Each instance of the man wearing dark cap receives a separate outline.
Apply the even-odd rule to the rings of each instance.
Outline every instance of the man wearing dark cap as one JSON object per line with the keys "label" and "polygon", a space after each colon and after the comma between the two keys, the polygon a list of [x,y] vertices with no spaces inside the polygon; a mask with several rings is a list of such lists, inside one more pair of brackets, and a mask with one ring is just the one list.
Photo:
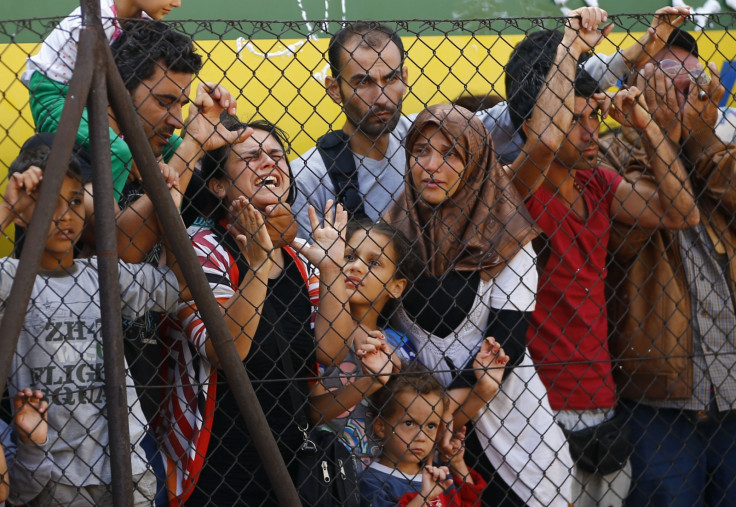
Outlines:
{"label": "man wearing dark cap", "polygon": [[[697,43],[689,33],[676,29],[668,39],[667,47],[655,55],[653,62],[639,71],[637,86],[646,86],[644,94],[653,117],[678,151],[689,176],[700,213],[700,221],[695,227],[679,231],[660,229],[653,231],[614,223],[608,247],[614,258],[609,270],[609,314],[611,325],[611,354],[618,362],[614,372],[623,406],[629,410],[634,452],[632,457],[633,487],[627,505],[732,505],[736,496],[736,410],[736,310],[733,299],[736,294],[736,223],[732,220],[736,209],[736,146],[723,143],[715,133],[719,102],[725,92],[713,62],[705,70],[699,61]],[[605,164],[617,170],[629,181],[651,180],[650,163],[638,135],[627,128],[600,140]]]}

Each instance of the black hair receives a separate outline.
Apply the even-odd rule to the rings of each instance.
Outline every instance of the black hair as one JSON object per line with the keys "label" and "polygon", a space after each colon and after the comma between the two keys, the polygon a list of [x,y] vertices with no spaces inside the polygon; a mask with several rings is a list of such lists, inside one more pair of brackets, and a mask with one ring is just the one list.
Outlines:
{"label": "black hair", "polygon": [[504,100],[503,98],[498,95],[489,92],[488,94],[462,94],[451,103],[456,106],[462,107],[472,112],[476,112],[492,108]]}
{"label": "black hair", "polygon": [[392,376],[387,383],[370,396],[369,400],[373,408],[376,418],[380,417],[385,420],[392,416],[397,410],[405,410],[409,407],[401,406],[396,400],[397,395],[404,392],[414,393],[418,396],[434,393],[439,394],[441,406],[443,402],[442,398],[444,391],[443,387],[430,371],[423,365],[416,361],[409,363],[402,363],[400,373]]}
{"label": "black hair", "polygon": [[[558,30],[542,30],[530,34],[515,47],[505,68],[505,82],[510,118],[515,129],[525,141],[526,135],[521,127],[525,121],[531,117],[540,94],[547,81],[547,76],[555,61],[557,49],[563,38],[563,33]],[[576,75],[573,84],[575,95],[587,98],[601,91],[598,82],[580,66],[587,59],[588,55],[584,53],[579,60]]]}
{"label": "black hair", "polygon": [[592,97],[593,95],[602,91],[597,80],[592,77],[586,70],[579,68],[577,74],[574,84],[574,92],[576,97],[582,97],[588,99]]}
{"label": "black hair", "polygon": [[530,117],[537,101],[539,94],[546,82],[546,78],[555,60],[557,49],[562,39],[563,33],[557,30],[543,30],[530,34],[515,47],[505,67],[505,82],[508,106],[511,120],[515,128],[524,137],[521,127],[525,120]]}
{"label": "black hair", "polygon": [[393,42],[397,47],[400,53],[401,59],[401,65],[403,66],[406,54],[403,43],[397,32],[386,25],[375,21],[359,21],[345,24],[342,28],[331,37],[328,48],[328,59],[333,77],[338,77],[345,64],[342,56],[348,42],[355,37],[361,37],[361,44],[375,49],[380,52],[385,46],[387,40]]}
{"label": "black hair", "polygon": [[[33,166],[39,167],[43,171],[45,171],[51,151],[52,146],[55,134],[51,133],[40,133],[34,135],[25,142],[21,148],[20,153],[10,165],[8,170],[8,174],[21,173]],[[82,180],[82,167],[83,163],[80,159],[78,155],[84,148],[75,143],[67,168],[66,175],[69,177]]]}
{"label": "black hair", "polygon": [[[233,144],[228,144],[223,147],[205,152],[202,158],[200,172],[202,183],[206,188],[212,179],[225,179],[229,177],[227,172],[226,165],[233,148]],[[221,121],[226,128],[231,131],[237,131],[249,128],[266,132],[276,140],[287,155],[290,151],[290,142],[285,132],[273,123],[263,119],[255,120],[245,123],[234,117],[222,117]],[[284,159],[287,165],[290,185],[286,201],[289,205],[293,205],[297,190],[292,171],[288,159]],[[215,206],[220,210],[206,210],[210,213],[214,212],[220,215],[224,211],[221,206]],[[211,218],[219,218],[218,215]]]}
{"label": "black hair", "polygon": [[693,36],[688,32],[677,27],[675,27],[668,39],[667,43],[667,47],[678,47],[687,51],[696,57],[699,57],[699,51],[697,42]]}
{"label": "black hair", "polygon": [[151,77],[159,66],[168,71],[195,74],[202,68],[202,58],[199,54],[195,53],[192,39],[176,31],[169,25],[159,21],[143,20],[130,20],[125,23],[123,33],[110,45],[114,60],[127,89],[132,92],[145,80]]}

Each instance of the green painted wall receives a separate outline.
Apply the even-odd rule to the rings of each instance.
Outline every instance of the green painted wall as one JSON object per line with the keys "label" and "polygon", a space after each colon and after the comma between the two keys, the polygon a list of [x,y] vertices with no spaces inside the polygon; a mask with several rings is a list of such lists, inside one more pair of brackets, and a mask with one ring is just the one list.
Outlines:
{"label": "green painted wall", "polygon": [[[458,20],[556,17],[562,16],[560,8],[551,0],[370,0],[273,0],[268,2],[247,0],[182,0],[182,7],[173,11],[167,20],[230,20],[297,21],[286,30],[274,26],[262,31],[255,30],[249,22],[235,28],[237,32],[250,34],[252,39],[275,39],[273,30],[278,30],[281,38],[302,38],[308,33],[315,33],[319,37],[326,36],[315,21],[348,19],[399,20]],[[54,27],[56,18],[66,15],[79,5],[79,0],[0,0],[0,43],[17,42],[37,42]],[[521,33],[530,27],[530,22],[521,21],[514,29],[502,22],[495,24],[466,22],[462,24],[444,23],[438,26],[423,27],[420,35],[460,34],[469,32],[491,35]],[[652,13],[665,3],[661,0],[599,0],[601,6],[611,14]],[[186,32],[195,33],[198,40],[218,39],[233,28],[215,25],[211,32],[202,30],[202,26],[187,24],[181,28]],[[628,20],[616,31],[642,31],[645,25]],[[417,24],[413,23],[407,30],[401,30],[402,36],[419,35],[415,32]],[[583,0],[568,0],[567,7],[574,8],[584,5]],[[733,18],[728,17],[715,30],[733,22]],[[707,0],[693,0],[693,8],[702,5]],[[332,33],[337,27],[333,24],[328,29]],[[17,23],[2,22],[9,20],[21,20]],[[693,29],[693,25],[687,23],[686,28]],[[726,12],[732,11],[724,6]]]}
{"label": "green painted wall", "polygon": [[[558,16],[560,11],[552,0],[531,1],[505,0],[288,0],[278,0],[267,2],[244,0],[182,0],[182,7],[170,14],[170,19],[221,19],[302,20],[304,15],[311,20],[332,19],[343,19],[342,2],[346,3],[345,16],[349,19],[463,19],[497,17],[523,17]],[[11,0],[0,1],[0,20],[60,16],[65,15],[79,5],[79,0],[32,0],[28,2],[18,2]],[[600,4],[614,13],[651,12],[660,4],[651,0],[625,0],[605,1]],[[570,7],[582,5],[582,1],[570,0]],[[330,6],[325,17],[325,2]]]}
{"label": "green painted wall", "polygon": [[[498,17],[527,17],[560,16],[560,10],[553,0],[522,1],[518,0],[310,0],[275,0],[268,2],[245,0],[182,0],[182,7],[174,11],[168,19],[176,20],[195,19],[301,20],[346,19],[468,19]],[[32,0],[25,2],[13,0],[1,0],[0,5],[0,20],[13,20],[66,15],[79,5],[79,0]],[[600,0],[600,5],[612,14],[623,13],[651,13],[666,2],[656,0]],[[568,0],[568,7],[573,8],[584,5],[582,0]],[[696,0],[691,4],[695,7],[703,4],[705,0]],[[342,7],[343,1],[346,5],[344,13]],[[325,3],[329,8],[325,14]]]}

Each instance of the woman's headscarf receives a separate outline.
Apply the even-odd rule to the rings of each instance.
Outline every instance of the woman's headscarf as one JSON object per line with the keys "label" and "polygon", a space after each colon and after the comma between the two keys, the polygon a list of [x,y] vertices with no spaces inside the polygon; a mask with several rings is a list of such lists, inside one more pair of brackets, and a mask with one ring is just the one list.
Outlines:
{"label": "woman's headscarf", "polygon": [[[463,271],[479,271],[482,278],[487,280],[497,275],[505,266],[534,235],[531,218],[507,171],[496,160],[490,135],[481,120],[464,108],[444,104],[429,107],[417,117],[406,139],[407,167],[404,191],[387,213],[386,220],[405,233],[414,246],[414,250],[426,264],[428,275],[439,276],[450,270]],[[465,168],[454,194],[435,207],[420,198],[411,177],[412,151],[415,142],[425,140],[421,132],[428,125],[436,126],[454,144]]]}

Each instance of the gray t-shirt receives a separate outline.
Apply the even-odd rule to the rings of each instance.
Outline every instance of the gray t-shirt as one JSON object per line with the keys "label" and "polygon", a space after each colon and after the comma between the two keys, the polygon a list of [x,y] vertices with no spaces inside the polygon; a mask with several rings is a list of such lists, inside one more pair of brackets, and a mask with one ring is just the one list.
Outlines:
{"label": "gray t-shirt", "polygon": [[[360,192],[364,197],[364,209],[369,218],[375,222],[381,217],[403,190],[406,164],[406,155],[403,143],[414,117],[402,117],[394,131],[389,135],[389,143],[385,158],[379,160],[353,155],[358,173],[358,183]],[[335,198],[335,190],[319,151],[314,147],[295,160],[291,164],[298,190],[293,209],[299,225],[298,237],[309,238],[312,231],[308,215],[308,204],[314,205],[318,215],[322,217],[327,200]]]}
{"label": "gray t-shirt", "polygon": [[[53,462],[52,481],[77,486],[109,484],[111,480],[105,393],[102,348],[99,282],[96,258],[75,260],[70,271],[40,271],[35,280],[27,312],[8,380],[8,388],[11,393],[26,387],[42,390],[49,399],[47,455]],[[119,262],[119,276],[122,317],[134,320],[148,310],[167,312],[174,311],[178,296],[178,284],[172,270],[146,265],[133,265]],[[134,475],[146,472],[145,454],[139,446],[146,422],[139,403],[132,379],[128,376],[126,382],[130,413],[129,417],[130,439],[135,448],[132,454],[132,471]],[[6,301],[17,271],[18,259],[0,259],[0,300]]]}

